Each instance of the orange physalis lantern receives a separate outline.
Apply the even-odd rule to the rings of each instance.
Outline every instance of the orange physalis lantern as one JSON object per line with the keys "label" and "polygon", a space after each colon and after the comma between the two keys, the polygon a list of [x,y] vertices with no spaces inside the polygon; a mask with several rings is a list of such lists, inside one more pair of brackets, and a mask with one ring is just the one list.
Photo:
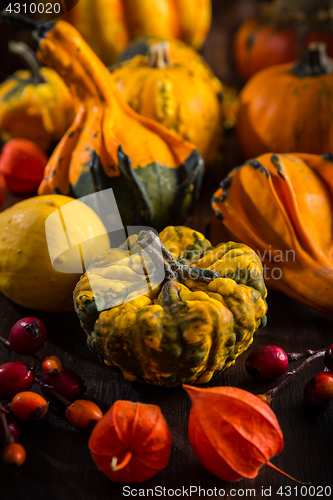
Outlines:
{"label": "orange physalis lantern", "polygon": [[112,480],[126,482],[141,482],[151,477],[167,465],[171,447],[171,433],[159,407],[155,405],[136,403],[125,401],[116,401],[104,416],[99,420],[90,437],[89,446],[92,456],[98,467]]}

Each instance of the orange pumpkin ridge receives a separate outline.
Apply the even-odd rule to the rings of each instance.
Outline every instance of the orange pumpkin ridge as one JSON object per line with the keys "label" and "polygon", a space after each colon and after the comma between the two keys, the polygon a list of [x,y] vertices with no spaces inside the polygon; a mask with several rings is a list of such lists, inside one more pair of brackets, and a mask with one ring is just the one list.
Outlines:
{"label": "orange pumpkin ridge", "polygon": [[333,108],[333,62],[327,57],[324,44],[312,42],[303,58],[295,63],[289,63],[264,69],[252,77],[241,92],[237,124],[237,134],[238,142],[244,158],[253,158],[262,154],[274,151],[280,153],[299,152],[315,154],[323,154],[331,151],[333,142],[333,124],[332,120]]}
{"label": "orange pumpkin ridge", "polygon": [[88,0],[81,0],[74,8],[66,14],[66,20],[72,23],[77,28],[88,43],[105,64],[109,65],[115,62],[121,53],[134,38],[145,36],[159,36],[163,38],[180,38],[199,50],[203,44],[210,27],[212,14],[211,9],[211,0],[96,0],[92,2]]}

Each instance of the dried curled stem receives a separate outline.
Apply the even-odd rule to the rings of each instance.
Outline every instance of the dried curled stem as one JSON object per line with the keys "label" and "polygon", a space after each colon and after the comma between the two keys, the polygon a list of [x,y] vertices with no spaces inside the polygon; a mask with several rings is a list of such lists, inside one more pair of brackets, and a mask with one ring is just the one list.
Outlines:
{"label": "dried curled stem", "polygon": [[177,261],[174,258],[161,241],[151,230],[146,231],[142,230],[139,234],[137,242],[145,251],[147,253],[154,265],[155,269],[159,269],[161,264],[161,260],[163,260],[165,274],[165,278],[167,281],[176,280],[182,282],[188,279],[196,280],[200,282],[209,283],[218,278],[222,275],[211,270],[206,270],[190,266]]}

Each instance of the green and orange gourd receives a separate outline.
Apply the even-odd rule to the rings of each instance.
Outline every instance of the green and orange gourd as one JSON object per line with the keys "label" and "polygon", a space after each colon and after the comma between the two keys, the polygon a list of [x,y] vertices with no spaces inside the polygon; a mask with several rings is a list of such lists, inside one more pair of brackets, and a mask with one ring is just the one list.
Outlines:
{"label": "green and orange gourd", "polygon": [[64,20],[46,26],[40,33],[39,56],[42,61],[57,71],[68,85],[78,104],[75,120],[54,151],[46,168],[44,178],[39,188],[39,194],[57,193],[69,195],[77,198],[112,187],[124,225],[147,225],[160,229],[171,221],[181,222],[191,209],[198,195],[203,173],[203,162],[195,147],[153,120],[141,116],[131,109],[117,87],[111,74],[83,39],[76,29]]}
{"label": "green and orange gourd", "polygon": [[[185,383],[206,383],[217,373],[233,365],[237,357],[250,346],[256,329],[266,324],[266,288],[263,280],[261,263],[254,251],[245,245],[231,242],[212,247],[202,234],[186,227],[169,226],[162,231],[158,238],[150,231],[142,231],[137,235],[133,235],[122,245],[98,255],[81,278],[74,291],[74,308],[87,335],[87,344],[106,364],[119,367],[127,380],[143,382],[170,387]],[[164,273],[155,273],[162,266]]]}

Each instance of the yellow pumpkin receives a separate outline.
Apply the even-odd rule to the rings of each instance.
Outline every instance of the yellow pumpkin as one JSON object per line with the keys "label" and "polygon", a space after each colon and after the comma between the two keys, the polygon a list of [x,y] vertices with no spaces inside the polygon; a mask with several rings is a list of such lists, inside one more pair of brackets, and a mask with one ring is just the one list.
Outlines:
{"label": "yellow pumpkin", "polygon": [[0,136],[5,141],[15,137],[25,138],[34,142],[43,150],[47,150],[53,141],[58,141],[73,121],[74,115],[73,99],[68,89],[60,77],[53,69],[44,67],[40,68],[34,53],[29,47],[22,43],[18,42],[10,44],[10,50],[22,56],[29,65],[31,70],[21,70],[17,71],[0,85]]}
{"label": "yellow pumpkin", "polygon": [[[73,309],[72,292],[76,283],[83,271],[81,256],[84,256],[84,263],[87,267],[96,254],[109,248],[109,237],[103,223],[92,209],[82,202],[66,196],[58,195],[46,195],[27,199],[14,205],[0,214],[0,291],[7,297],[22,306],[49,312],[59,312]],[[81,249],[72,243],[79,238],[84,240],[81,244]],[[73,246],[66,246],[66,236],[64,232],[65,225],[68,240]],[[52,246],[53,263],[52,264],[49,251]],[[46,219],[48,222],[46,230]]]}
{"label": "yellow pumpkin", "polygon": [[105,64],[113,64],[131,40],[141,36],[160,36],[164,38],[179,38],[190,44],[196,49],[200,49],[208,32],[211,21],[211,0],[84,0],[80,0],[76,6],[68,13],[66,19],[78,29],[91,47]]}
{"label": "yellow pumpkin", "polygon": [[119,89],[124,95],[129,105],[138,113],[157,121],[195,145],[207,164],[217,157],[223,134],[223,111],[221,103],[223,96],[223,86],[203,60],[193,49],[182,42],[175,40],[166,41],[154,38],[139,40],[130,45],[123,55],[122,59],[135,55],[116,66],[112,73]]}

